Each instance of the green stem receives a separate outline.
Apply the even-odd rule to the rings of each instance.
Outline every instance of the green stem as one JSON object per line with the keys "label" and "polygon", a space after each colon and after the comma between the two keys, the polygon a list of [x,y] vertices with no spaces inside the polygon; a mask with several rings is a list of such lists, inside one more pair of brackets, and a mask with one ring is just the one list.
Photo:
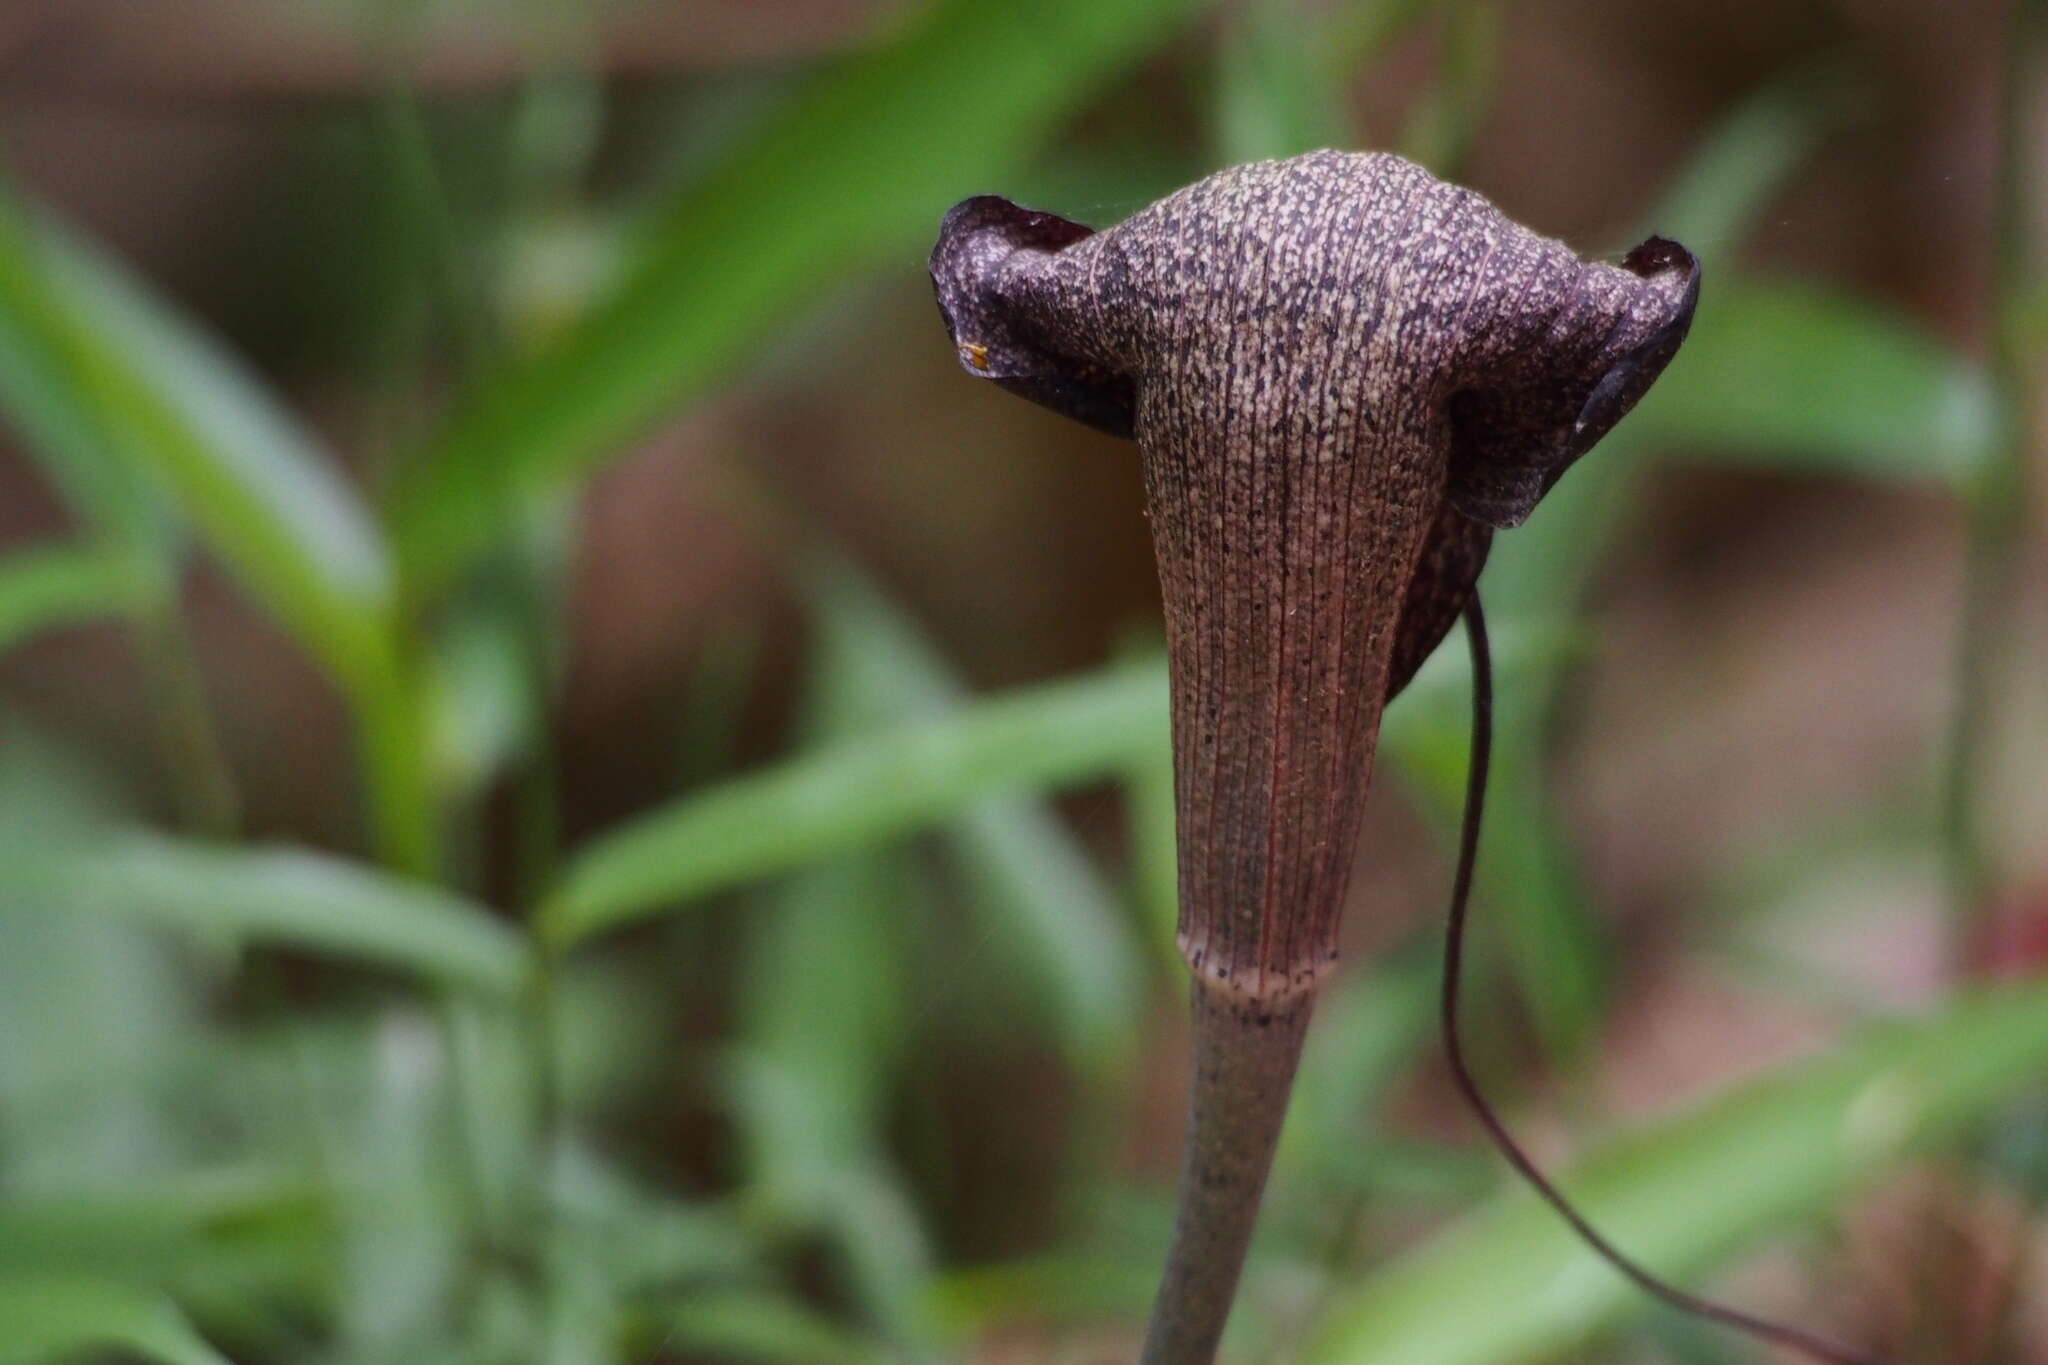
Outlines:
{"label": "green stem", "polygon": [[[2038,420],[2037,334],[2027,314],[2034,297],[2028,175],[2034,153],[2027,133],[2048,9],[2042,0],[2013,0],[2009,16],[2000,110],[2000,152],[1994,226],[1991,362],[1998,426],[1991,462],[1971,491],[1963,608],[1957,659],[1956,701],[1943,786],[1943,848],[1952,901],[1950,954],[1953,973],[1961,984],[1979,968],[1977,957],[1997,889],[1997,864],[1984,826],[1982,798],[1998,700],[1992,674],[2028,536],[2030,443]],[[2033,1255],[2030,1240],[2017,1234],[2007,1254],[2007,1285],[2023,1284]],[[2003,1295],[1993,1308],[1985,1340],[1998,1341],[2018,1305],[2016,1295]]]}
{"label": "green stem", "polygon": [[1312,1009],[1313,996],[1307,993],[1274,1005],[1232,999],[1198,975],[1193,990],[1193,1082],[1179,1206],[1167,1262],[1141,1354],[1141,1365],[1204,1365],[1213,1359],[1232,1305],[1253,1232]]}
{"label": "green stem", "polygon": [[[549,726],[557,632],[552,611],[551,575],[542,544],[529,532],[512,550],[516,566],[507,587],[517,614],[528,744],[513,777],[515,900],[528,924],[556,881],[562,849],[560,760]],[[521,1015],[522,1060],[532,1086],[533,1104],[522,1210],[528,1222],[529,1245],[543,1249],[551,1243],[557,1222],[551,1184],[554,1160],[567,1130],[558,1051],[559,961],[553,953],[540,953]]]}
{"label": "green stem", "polygon": [[442,870],[439,823],[431,776],[430,727],[415,662],[395,643],[387,660],[350,688],[350,701],[355,715],[370,841],[378,861],[392,869],[423,880],[437,880]]}
{"label": "green stem", "polygon": [[484,372],[497,347],[489,307],[472,274],[464,248],[465,241],[439,170],[431,136],[413,89],[396,73],[389,77],[382,97],[375,103],[374,116],[393,177],[399,212],[415,233],[426,254],[422,284],[432,292],[451,333],[455,358],[464,378],[471,379]]}
{"label": "green stem", "polygon": [[239,821],[239,799],[231,767],[221,746],[205,694],[204,683],[174,599],[150,603],[135,617],[135,627],[153,701],[152,710],[184,829],[210,839],[232,838]]}
{"label": "green stem", "polygon": [[[383,656],[349,680],[349,697],[356,720],[370,841],[379,862],[393,870],[430,883],[443,880],[440,819],[432,777],[431,732],[418,662],[410,645],[395,628],[386,639]],[[466,1304],[473,1308],[492,1225],[484,1160],[477,1142],[482,1099],[469,1057],[467,1004],[457,992],[443,988],[434,995],[433,1010],[449,1079],[445,1124],[460,1223],[469,1238],[462,1285]]]}
{"label": "green stem", "polygon": [[1984,790],[1998,704],[1995,673],[2025,541],[2029,500],[2029,445],[2034,425],[2037,384],[2025,310],[2032,265],[2026,194],[2030,150],[2026,133],[2027,104],[2043,25],[2044,0],[2013,0],[2001,112],[2001,151],[1996,204],[1992,313],[1992,367],[1998,430],[1986,467],[1969,492],[1964,594],[1956,662],[1955,696],[1942,794],[1942,840],[1954,911],[1952,955],[1958,974],[1967,972],[1996,888],[1997,865],[1984,824]]}

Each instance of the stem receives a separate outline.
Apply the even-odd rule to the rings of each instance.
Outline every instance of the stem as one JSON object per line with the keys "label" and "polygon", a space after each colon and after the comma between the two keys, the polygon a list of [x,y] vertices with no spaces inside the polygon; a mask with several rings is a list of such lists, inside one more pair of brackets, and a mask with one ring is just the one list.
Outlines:
{"label": "stem", "polygon": [[1952,955],[1958,972],[1967,972],[1995,886],[1994,860],[1984,831],[1980,801],[1997,699],[1993,676],[1997,644],[2017,579],[2028,505],[2028,447],[2033,427],[2035,383],[2025,316],[2031,245],[2025,197],[2029,151],[2025,134],[2028,95],[2043,16],[2042,0],[2013,0],[2000,114],[2001,145],[1994,232],[1992,369],[1998,430],[1989,461],[1967,495],[1968,537],[1948,760],[1942,791],[1942,833],[1945,861],[1955,915]]}
{"label": "stem", "polygon": [[[1951,723],[1948,762],[1943,779],[1943,847],[1952,905],[1950,964],[1959,985],[1980,968],[1987,920],[1994,910],[1997,870],[1982,827],[1980,797],[1997,700],[1991,675],[1999,628],[2011,617],[2007,597],[2021,588],[2021,557],[2029,541],[2030,447],[2038,419],[2038,326],[2028,314],[2035,303],[2027,172],[2036,153],[2027,134],[2048,8],[2041,0],[2014,0],[2009,11],[1999,118],[1999,158],[1993,236],[1991,367],[1999,432],[1991,463],[1971,490],[1963,607],[1956,665],[1956,707]],[[2024,1283],[2035,1253],[2021,1223],[2008,1246],[2003,1286],[2009,1291]],[[2009,1328],[2020,1301],[2016,1292],[2004,1292],[1992,1307],[1984,1339],[1994,1345]]]}
{"label": "stem", "polygon": [[[529,721],[532,747],[516,775],[515,856],[519,903],[528,923],[555,880],[561,851],[560,764],[548,725],[549,670],[545,615],[535,581],[521,583],[520,604],[530,610],[520,637],[527,646]],[[532,1136],[524,1197],[533,1246],[550,1247],[557,1224],[553,1187],[554,1162],[566,1135],[566,1110],[560,1079],[558,961],[552,952],[538,956],[521,1017],[523,1060],[533,1085]]]}
{"label": "stem", "polygon": [[[513,775],[514,823],[513,833],[514,901],[528,923],[556,880],[562,847],[560,757],[549,725],[558,634],[551,588],[559,577],[545,537],[530,525],[510,548],[505,588],[520,650],[528,744]],[[521,1058],[532,1087],[531,1127],[520,1204],[528,1244],[546,1253],[559,1226],[553,1191],[555,1160],[568,1132],[558,1045],[560,961],[552,952],[538,955],[520,1016]]]}
{"label": "stem", "polygon": [[464,255],[464,238],[438,166],[435,151],[416,93],[397,65],[400,44],[382,55],[388,67],[382,97],[375,102],[373,114],[400,200],[399,208],[428,258],[423,263],[421,286],[430,291],[450,329],[454,358],[465,380],[483,373],[497,348],[489,307]]}
{"label": "stem", "polygon": [[430,726],[415,663],[406,656],[409,652],[394,644],[390,656],[371,674],[349,689],[349,701],[355,716],[370,844],[379,862],[391,869],[426,882],[441,880],[440,822],[429,759]]}
{"label": "stem", "polygon": [[[346,691],[356,724],[369,840],[377,860],[390,870],[426,883],[442,883],[441,823],[430,758],[432,736],[418,661],[410,642],[395,625],[381,642],[380,656],[347,682]],[[448,1074],[445,1127],[458,1220],[466,1238],[460,1283],[464,1313],[473,1311],[480,1290],[482,1255],[492,1227],[486,1164],[478,1143],[484,1095],[467,1045],[475,1020],[466,1014],[471,1005],[454,989],[443,987],[435,991],[431,1006]]]}
{"label": "stem", "polygon": [[1194,1054],[1190,1118],[1172,1243],[1140,1357],[1142,1365],[1203,1365],[1212,1360],[1226,1323],[1249,1245],[1312,1009],[1312,992],[1270,1006],[1233,997],[1212,980],[1196,975],[1192,1007]]}
{"label": "stem", "polygon": [[239,819],[239,800],[232,769],[224,753],[208,707],[203,680],[178,613],[174,592],[170,601],[151,602],[134,621],[139,647],[144,657],[162,751],[169,766],[181,824],[190,832],[212,839],[232,838]]}

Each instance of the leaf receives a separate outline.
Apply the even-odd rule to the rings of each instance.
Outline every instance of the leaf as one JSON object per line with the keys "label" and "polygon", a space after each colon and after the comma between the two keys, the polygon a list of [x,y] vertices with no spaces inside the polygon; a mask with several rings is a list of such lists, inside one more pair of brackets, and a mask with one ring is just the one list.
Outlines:
{"label": "leaf", "polygon": [[1333,61],[1340,65],[1361,64],[1378,56],[1394,41],[1413,28],[1438,8],[1438,0],[1370,0],[1366,3],[1329,11],[1328,28],[1322,36],[1329,47]]}
{"label": "leaf", "polygon": [[322,1226],[313,1192],[302,1183],[251,1169],[222,1170],[154,1177],[151,1181],[0,1200],[0,1278],[16,1273],[53,1273],[158,1281],[202,1263],[209,1249],[253,1242],[272,1254],[280,1242],[310,1251]]}
{"label": "leaf", "polygon": [[534,739],[532,720],[539,705],[517,625],[505,611],[484,608],[456,612],[436,640],[427,667],[428,731],[435,745],[432,767],[444,792],[473,794],[515,760],[530,756]]}
{"label": "leaf", "polygon": [[861,1365],[890,1359],[875,1343],[866,1342],[792,1297],[756,1290],[727,1290],[699,1293],[654,1314],[665,1353],[670,1351],[734,1362],[775,1362],[779,1365]]}
{"label": "leaf", "polygon": [[878,259],[919,260],[948,205],[1001,181],[1088,90],[1202,8],[1198,0],[1051,0],[1031,6],[943,0],[895,38],[817,78],[731,150],[725,161],[655,214],[642,249],[606,299],[574,331],[477,393],[396,490],[393,511],[408,580],[430,591],[497,534],[511,508],[608,456],[663,411],[701,390],[846,269]]}
{"label": "leaf", "polygon": [[474,1230],[491,1214],[485,1180],[469,1185],[469,1172],[486,1177],[484,1163],[460,1168],[473,1109],[451,1103],[449,1075],[474,1076],[459,1026],[446,1026],[417,1008],[402,1004],[386,1010],[335,1017],[293,1017],[275,1030],[292,1085],[286,1141],[312,1151],[332,1227],[327,1271],[332,1339],[345,1355],[374,1360],[404,1342],[430,1340],[457,1293]]}
{"label": "leaf", "polygon": [[1501,26],[1498,6],[1488,0],[1461,0],[1440,6],[1435,79],[1414,104],[1401,128],[1397,146],[1402,152],[1444,178],[1459,179],[1470,157],[1470,150],[1489,111],[1499,62]]}
{"label": "leaf", "polygon": [[[740,1039],[727,1058],[728,1091],[747,1157],[749,1195],[773,1216],[828,1239],[841,1273],[866,1316],[900,1344],[923,1342],[930,1334],[916,1290],[929,1275],[933,1252],[889,1153],[886,1126],[916,992],[908,952],[920,907],[915,869],[900,849],[878,849],[824,863],[779,886],[751,916]],[[817,653],[807,710],[806,731],[823,738],[866,730],[895,706],[864,679],[875,658],[847,652],[829,641]]]}
{"label": "leaf", "polygon": [[0,1365],[36,1365],[68,1358],[88,1350],[122,1347],[167,1365],[229,1365],[228,1359],[204,1342],[166,1298],[115,1282],[54,1276],[0,1276]]}
{"label": "leaf", "polygon": [[1683,457],[1882,480],[1941,483],[1961,490],[1983,469],[1995,426],[1991,385],[1982,371],[1944,348],[1891,309],[1836,291],[1800,282],[1725,281],[1704,289],[1691,336],[1663,377],[1629,418],[1630,440],[1656,443]]}
{"label": "leaf", "polygon": [[93,447],[98,482],[153,483],[169,491],[250,593],[266,605],[306,648],[340,676],[355,679],[386,666],[384,633],[394,585],[388,556],[373,520],[325,452],[238,362],[103,253],[68,231],[0,201],[0,332],[17,343],[0,351],[18,370],[0,389],[18,412],[29,409],[28,436],[58,437],[50,413],[64,414],[63,443]]}
{"label": "leaf", "polygon": [[1343,72],[1330,60],[1320,15],[1311,17],[1297,0],[1256,0],[1233,10],[1229,22],[1219,27],[1215,50],[1217,68],[1214,104],[1218,161],[1224,165],[1291,156],[1319,148],[1351,144],[1344,107]]}
{"label": "leaf", "polygon": [[1159,1275],[1157,1261],[1165,1252],[1163,1231],[1157,1256],[1102,1255],[1085,1253],[1065,1253],[948,1271],[934,1280],[929,1292],[934,1314],[948,1330],[961,1336],[1024,1323],[1126,1320],[1143,1312],[1156,1291]]}
{"label": "leaf", "polygon": [[784,884],[748,919],[752,932],[742,976],[742,1024],[725,1071],[751,1190],[784,1216],[803,1221],[823,1220],[833,1204],[834,1192],[854,1169],[880,1163],[887,1148],[882,1128],[902,1048],[909,988],[899,940],[909,931],[891,912],[907,890],[901,857],[863,856],[823,864]]}
{"label": "leaf", "polygon": [[114,456],[81,368],[73,328],[56,304],[41,273],[32,268],[29,237],[15,207],[0,199],[0,275],[0,400],[0,406],[28,452],[39,461],[80,520],[88,524],[97,537],[135,562],[138,572],[153,571],[159,592],[167,592],[178,542],[160,496]]}
{"label": "leaf", "polygon": [[245,587],[348,692],[357,715],[374,832],[386,861],[419,873],[436,861],[425,720],[398,644],[394,574],[380,531],[329,455],[220,347],[82,239],[0,197],[0,393],[30,438],[40,442],[69,493],[112,545],[135,558],[138,577],[169,597],[171,555],[157,526],[168,494]]}
{"label": "leaf", "polygon": [[1994,425],[1989,383],[1981,371],[1895,310],[1826,286],[1716,275],[1766,205],[1830,134],[1859,112],[1864,94],[1842,70],[1826,64],[1762,86],[1723,118],[1645,216],[1639,233],[1660,232],[1694,244],[1709,266],[1692,334],[1670,368],[1626,423],[1624,440],[1674,446],[1680,455],[1881,478],[1965,483],[1982,464]]}
{"label": "leaf", "polygon": [[[599,1189],[569,1188],[560,1192],[564,1221],[561,1233],[566,1245],[598,1266],[612,1287],[625,1294],[649,1293],[691,1282],[758,1278],[761,1272],[755,1263],[761,1249],[757,1235],[734,1211],[715,1205],[680,1205],[649,1189],[631,1185],[619,1174],[593,1166],[582,1181]],[[587,1161],[587,1155],[572,1148],[572,1155]]]}
{"label": "leaf", "polygon": [[1357,1162],[1373,1135],[1373,1116],[1385,1094],[1416,1051],[1432,1023],[1438,973],[1438,938],[1429,934],[1425,952],[1400,951],[1339,979],[1316,1004],[1320,1024],[1307,1041],[1275,1165],[1272,1186],[1275,1193],[1301,1192],[1305,1197],[1291,1214],[1328,1216],[1330,1188]]}
{"label": "leaf", "polygon": [[[25,1191],[98,1187],[127,1179],[165,1146],[171,1096],[161,1080],[193,1037],[203,1008],[195,979],[135,926],[97,917],[51,916],[28,907],[17,897],[0,893],[0,1103],[6,1115],[8,1188]],[[61,1263],[39,1258],[25,1268],[55,1270]]]}
{"label": "leaf", "polygon": [[530,959],[518,933],[459,896],[331,856],[293,848],[219,848],[150,835],[130,833],[43,848],[12,847],[0,861],[0,890],[26,903],[42,902],[64,912],[92,910],[125,915],[230,939],[267,942],[397,968],[500,994],[512,994],[525,984]]}
{"label": "leaf", "polygon": [[[1561,1184],[1596,1226],[1658,1273],[1687,1283],[1776,1233],[1827,1210],[1899,1157],[1983,1114],[2048,1061],[2048,987],[2036,986],[1967,996],[1931,1018],[1872,1028],[1824,1059],[1790,1066],[1690,1113],[1613,1144],[1561,1178]],[[1560,1358],[1651,1301],[1586,1249],[1546,1205],[1516,1189],[1343,1295],[1313,1330],[1300,1358],[1305,1364],[1502,1365]]]}
{"label": "leaf", "polygon": [[130,610],[144,597],[146,590],[127,561],[103,551],[68,544],[21,551],[0,561],[0,652],[44,629]]}
{"label": "leaf", "polygon": [[[162,1078],[189,1044],[204,1008],[198,979],[132,923],[42,913],[0,888],[0,1112],[6,1116],[6,1188],[13,1193],[99,1187],[131,1179],[136,1167],[163,1149],[168,1124]],[[119,781],[16,714],[0,710],[0,884],[18,867],[14,851],[76,841],[134,817]],[[59,1265],[39,1260],[31,1268],[49,1272]]]}
{"label": "leaf", "polygon": [[948,820],[980,800],[1025,790],[1081,784],[1114,776],[1139,750],[1165,746],[1167,699],[1163,667],[1117,666],[1079,679],[1027,688],[961,708],[945,718],[834,743],[772,768],[737,778],[657,810],[573,857],[556,892],[544,903],[538,922],[544,937],[558,945],[649,915],[664,906]]}
{"label": "leaf", "polygon": [[1752,231],[1769,203],[1832,135],[1861,110],[1863,93],[1846,71],[1828,62],[1767,82],[1737,102],[1718,122],[1659,195],[1657,205],[1623,249],[1645,236],[1657,233],[1685,243],[1713,269]]}
{"label": "leaf", "polygon": [[1178,857],[1173,764],[1170,751],[1127,770],[1125,780],[1125,809],[1133,877],[1151,951],[1167,979],[1176,979],[1185,966],[1177,941],[1178,913]]}
{"label": "leaf", "polygon": [[[601,838],[570,860],[561,882],[538,913],[541,936],[558,947],[656,913],[663,907],[951,820],[981,801],[1014,793],[1085,785],[1158,763],[1169,750],[1167,685],[1163,660],[1115,663],[1088,675],[1022,688],[962,706],[943,718],[842,740],[677,800]],[[1390,729],[1404,725],[1409,709],[1426,710],[1433,692],[1462,686],[1464,663],[1448,657],[1421,674],[1386,720]],[[1525,666],[1545,636],[1537,632],[1504,632],[1496,662],[1504,678]]]}
{"label": "leaf", "polygon": [[[1129,1053],[1143,976],[1136,945],[1116,897],[1079,843],[1050,809],[1024,796],[973,805],[951,824],[947,835],[971,874],[977,910],[991,919],[990,932],[1001,940],[998,957],[1035,992],[1073,1062],[1085,1071],[1112,1073]],[[819,649],[834,655],[849,687],[858,690],[866,706],[897,722],[943,716],[962,704],[966,692],[909,616],[847,562],[834,562],[809,576],[818,608]]]}

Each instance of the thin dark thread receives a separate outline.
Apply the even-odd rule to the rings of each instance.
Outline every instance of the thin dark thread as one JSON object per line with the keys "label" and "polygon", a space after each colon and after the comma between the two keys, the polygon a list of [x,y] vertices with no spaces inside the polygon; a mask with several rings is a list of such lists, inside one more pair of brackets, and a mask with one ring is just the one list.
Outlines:
{"label": "thin dark thread", "polygon": [[1892,1365],[1887,1359],[1827,1340],[1798,1328],[1766,1320],[1681,1290],[1644,1269],[1600,1234],[1522,1150],[1480,1089],[1466,1062],[1458,1026],[1459,993],[1468,904],[1478,849],[1490,760],[1493,703],[1490,653],[1481,605],[1475,590],[1464,613],[1473,671],[1473,718],[1471,752],[1456,871],[1449,910],[1439,1011],[1444,1047],[1456,1086],[1505,1159],[1602,1259],[1644,1291],[1675,1308],[1836,1365]]}

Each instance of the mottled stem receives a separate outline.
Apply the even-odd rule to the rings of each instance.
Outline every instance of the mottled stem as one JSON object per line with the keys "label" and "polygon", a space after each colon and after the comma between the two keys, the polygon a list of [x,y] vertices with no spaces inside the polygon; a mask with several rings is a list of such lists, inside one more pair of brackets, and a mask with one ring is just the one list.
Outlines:
{"label": "mottled stem", "polygon": [[1173,1239],[1141,1355],[1142,1365],[1204,1365],[1213,1358],[1228,1318],[1253,1231],[1312,1009],[1312,995],[1298,995],[1271,1013],[1233,997],[1198,975],[1192,995],[1193,1067],[1189,1123]]}

